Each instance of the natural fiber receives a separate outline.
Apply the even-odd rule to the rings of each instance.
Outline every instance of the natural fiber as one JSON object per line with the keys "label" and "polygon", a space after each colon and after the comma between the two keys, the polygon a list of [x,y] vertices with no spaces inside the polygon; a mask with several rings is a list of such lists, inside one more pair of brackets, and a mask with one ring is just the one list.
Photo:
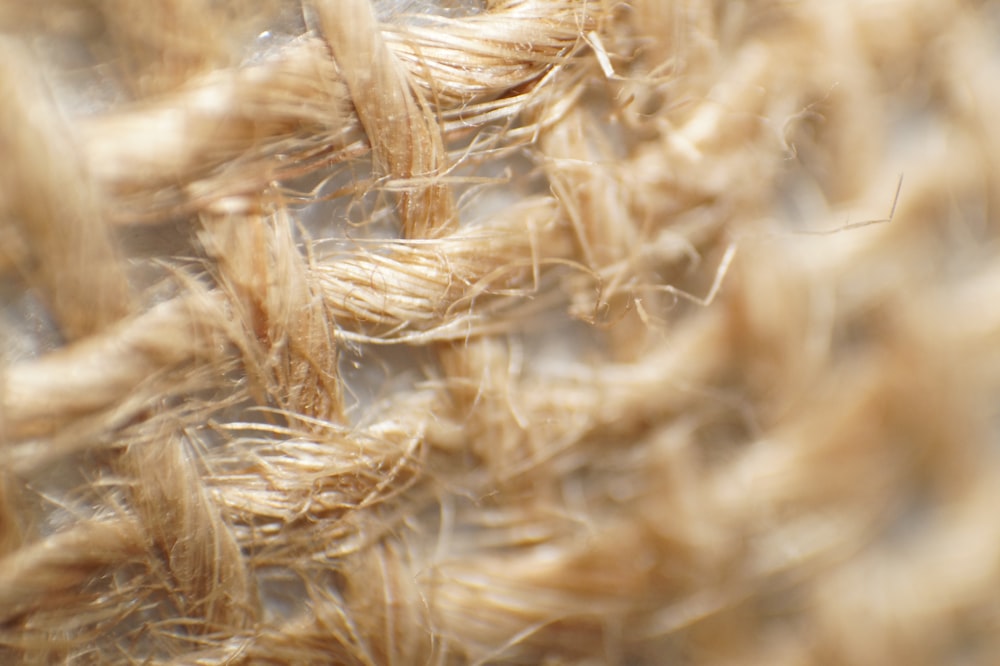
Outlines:
{"label": "natural fiber", "polygon": [[451,0],[447,1],[5,0],[0,6],[0,656],[2,664],[1000,664],[1000,468],[995,400],[1000,396],[999,61],[1000,4],[967,0]]}

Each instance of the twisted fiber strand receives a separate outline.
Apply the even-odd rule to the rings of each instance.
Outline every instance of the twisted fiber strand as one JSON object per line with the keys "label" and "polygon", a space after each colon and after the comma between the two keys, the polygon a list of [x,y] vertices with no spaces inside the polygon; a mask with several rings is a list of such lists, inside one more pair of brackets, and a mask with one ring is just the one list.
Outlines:
{"label": "twisted fiber strand", "polygon": [[[305,35],[273,58],[247,68],[205,74],[169,94],[143,102],[130,112],[97,116],[82,128],[92,171],[109,188],[127,194],[144,216],[163,207],[157,199],[181,205],[189,197],[204,207],[206,190],[214,196],[251,192],[276,177],[305,173],[366,151],[368,138],[378,159],[395,179],[441,177],[441,134],[467,133],[486,123],[516,116],[532,97],[529,89],[581,45],[580,28],[592,29],[609,10],[596,3],[526,1],[497,3],[483,15],[447,21],[430,29],[395,26],[382,41],[367,3],[316,5],[315,11],[328,43]],[[156,136],[177,137],[151,149],[143,143]],[[177,180],[186,184],[183,192],[162,191]],[[398,87],[394,96],[374,98],[373,91],[385,91]],[[365,81],[368,71],[384,74],[385,80]],[[451,64],[445,71],[436,71],[429,63]],[[358,36],[376,41],[363,49]]]}
{"label": "twisted fiber strand", "polygon": [[[403,16],[379,25],[378,8],[360,0],[312,1],[289,41],[256,59],[245,57],[247,35],[281,21],[277,2],[248,17],[236,4],[163,0],[140,22],[129,2],[64,0],[43,10],[0,4],[0,151],[0,206],[7,310],[27,307],[35,328],[9,326],[0,395],[0,655],[13,663],[816,663],[942,663],[965,654],[989,663],[998,650],[990,625],[997,571],[995,428],[988,408],[997,383],[997,281],[993,221],[960,222],[994,195],[992,161],[1000,151],[989,16],[993,6],[919,0],[885,3],[499,1],[463,17]],[[918,104],[932,98],[925,131],[948,140],[919,143],[891,222],[831,236],[796,237],[765,223],[787,199],[806,202],[810,228],[843,224],[815,201],[854,202],[881,217],[897,173],[885,164],[894,108]],[[89,113],[72,110],[73,76],[58,59],[62,43],[87,46],[117,97]],[[394,238],[342,232],[359,206],[373,229],[388,219]],[[308,227],[298,200],[312,201],[335,222]],[[721,280],[724,294],[700,307],[677,305]],[[332,182],[347,175],[339,201],[294,179]],[[140,251],[159,232],[180,247]],[[931,43],[941,57],[919,58]]]}
{"label": "twisted fiber strand", "polygon": [[[53,314],[68,337],[79,337],[101,330],[128,310],[126,277],[118,265],[111,238],[103,222],[100,201],[77,155],[63,155],[61,147],[68,139],[68,133],[41,81],[32,76],[20,77],[18,71],[31,71],[26,56],[16,45],[3,44],[4,73],[0,78],[0,91],[7,100],[0,121],[4,134],[0,139],[5,149],[3,181],[7,184],[3,204],[18,225],[17,231],[34,256],[21,257],[22,267],[49,297]],[[65,197],[58,185],[66,181],[78,182],[78,186]],[[89,271],[89,261],[108,266],[109,270]],[[97,295],[103,302],[92,303],[90,295]]]}

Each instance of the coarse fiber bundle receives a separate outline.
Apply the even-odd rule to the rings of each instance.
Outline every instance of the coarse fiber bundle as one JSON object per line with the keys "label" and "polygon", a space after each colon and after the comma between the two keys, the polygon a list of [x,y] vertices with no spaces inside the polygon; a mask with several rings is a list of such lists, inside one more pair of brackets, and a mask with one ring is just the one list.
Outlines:
{"label": "coarse fiber bundle", "polygon": [[981,0],[0,0],[0,664],[238,664],[997,665],[1000,650],[1000,3]]}

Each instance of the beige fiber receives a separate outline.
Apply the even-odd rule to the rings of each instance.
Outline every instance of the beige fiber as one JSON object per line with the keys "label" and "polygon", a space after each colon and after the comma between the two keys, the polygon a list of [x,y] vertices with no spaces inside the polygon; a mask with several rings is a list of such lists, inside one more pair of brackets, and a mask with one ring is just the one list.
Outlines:
{"label": "beige fiber", "polygon": [[963,0],[0,0],[0,664],[182,664],[997,665],[1000,661],[1000,2]]}

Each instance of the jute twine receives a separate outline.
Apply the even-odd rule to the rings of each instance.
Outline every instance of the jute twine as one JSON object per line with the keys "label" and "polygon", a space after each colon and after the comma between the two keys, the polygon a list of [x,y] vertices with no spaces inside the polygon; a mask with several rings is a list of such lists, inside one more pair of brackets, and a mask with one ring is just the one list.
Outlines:
{"label": "jute twine", "polygon": [[1000,122],[1000,4],[957,0],[503,0],[420,2],[293,0],[6,0],[0,7],[0,659],[2,664],[1000,664],[1000,474],[996,402],[1000,387]]}

